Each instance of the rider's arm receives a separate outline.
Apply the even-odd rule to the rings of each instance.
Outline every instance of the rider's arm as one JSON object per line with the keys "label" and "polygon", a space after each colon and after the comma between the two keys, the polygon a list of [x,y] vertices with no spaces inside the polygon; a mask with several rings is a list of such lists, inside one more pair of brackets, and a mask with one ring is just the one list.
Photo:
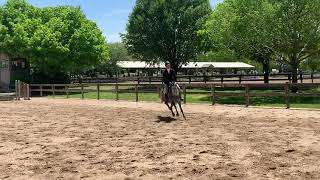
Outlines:
{"label": "rider's arm", "polygon": [[162,75],[162,82],[165,83],[165,70]]}
{"label": "rider's arm", "polygon": [[176,83],[177,80],[177,76],[175,71],[173,69],[174,74],[173,72],[173,78]]}

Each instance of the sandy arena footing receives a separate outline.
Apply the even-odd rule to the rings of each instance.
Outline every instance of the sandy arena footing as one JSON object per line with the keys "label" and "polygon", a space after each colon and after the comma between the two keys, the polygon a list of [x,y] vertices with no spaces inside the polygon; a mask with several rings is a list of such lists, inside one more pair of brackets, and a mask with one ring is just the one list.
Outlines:
{"label": "sandy arena footing", "polygon": [[24,101],[0,102],[0,179],[204,179],[320,179],[320,111],[296,110],[197,105],[184,106],[187,117],[186,121],[181,118],[172,118],[164,105],[155,103],[143,103],[85,100],[76,100],[35,98],[30,101]]}

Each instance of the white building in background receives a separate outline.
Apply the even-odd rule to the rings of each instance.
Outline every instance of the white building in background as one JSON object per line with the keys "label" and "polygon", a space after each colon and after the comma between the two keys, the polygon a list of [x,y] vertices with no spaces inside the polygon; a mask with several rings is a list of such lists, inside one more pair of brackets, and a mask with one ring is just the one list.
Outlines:
{"label": "white building in background", "polygon": [[[254,69],[255,67],[251,65],[241,62],[191,62],[187,64],[189,65],[185,65],[180,68],[185,69],[197,69],[206,68],[210,67],[214,69]],[[119,63],[118,61],[118,66],[124,69],[156,69],[163,68],[165,67],[164,63],[157,64],[153,65],[147,64],[146,62],[136,61],[120,61]]]}
{"label": "white building in background", "polygon": [[9,92],[10,82],[10,75],[11,77],[10,69],[9,56],[3,53],[0,53],[0,92]]}
{"label": "white building in background", "polygon": [[[221,74],[234,73],[243,71],[254,70],[255,68],[254,66],[241,62],[191,62],[181,67],[181,71],[186,72],[190,71],[195,72],[201,72],[205,71],[210,73],[216,72]],[[118,66],[124,70],[128,71],[132,71],[131,72],[135,70],[140,72],[141,71],[160,70],[164,68],[165,67],[164,63],[156,64],[155,65],[147,64],[146,62],[136,61],[120,61],[122,62],[118,62]]]}

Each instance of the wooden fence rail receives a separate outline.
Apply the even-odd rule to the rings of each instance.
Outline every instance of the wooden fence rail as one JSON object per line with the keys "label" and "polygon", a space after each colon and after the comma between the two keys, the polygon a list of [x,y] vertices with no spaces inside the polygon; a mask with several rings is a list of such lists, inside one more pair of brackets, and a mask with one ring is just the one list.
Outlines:
{"label": "wooden fence rail", "polygon": [[[264,83],[264,74],[258,74],[256,75],[203,75],[199,76],[179,75],[177,78],[177,82],[188,83],[190,84],[195,82],[214,83],[239,83],[239,84],[251,82],[254,83]],[[135,82],[139,84],[147,83],[151,84],[154,83],[158,83],[162,81],[162,76],[137,76],[135,77],[120,77],[98,78],[81,78],[82,83],[105,83],[126,82],[131,81]],[[269,77],[269,81],[272,83],[282,83],[287,82],[292,83],[292,74],[271,74]],[[306,82],[311,83],[320,82],[320,74],[298,74],[298,80],[300,84]],[[79,80],[74,79],[72,83],[79,83]]]}
{"label": "wooden fence rail", "polygon": [[[300,88],[311,88],[320,87],[320,83],[315,83],[293,84],[289,83],[275,84],[225,84],[203,83],[195,83],[191,84],[185,83],[180,84],[182,93],[183,100],[186,105],[187,101],[187,95],[190,94],[191,95],[198,94],[211,96],[212,101],[212,105],[216,104],[217,98],[224,97],[245,97],[246,101],[244,102],[247,107],[250,105],[250,97],[284,97],[287,108],[290,108],[290,97],[320,97],[320,92],[315,92],[309,93],[304,92],[292,93],[290,89],[294,87],[299,89]],[[68,99],[71,93],[81,93],[81,99],[85,99],[85,93],[93,92],[97,92],[97,100],[101,100],[101,93],[115,93],[115,100],[119,100],[119,94],[128,93],[135,94],[135,101],[138,102],[139,100],[139,94],[144,93],[156,93],[160,95],[160,91],[162,87],[162,84],[148,84],[116,83],[109,84],[30,84],[30,94],[39,93],[41,97],[45,93],[51,93],[54,98],[57,93],[64,93]],[[229,88],[233,89],[240,88],[244,89],[244,92],[222,92],[216,90],[219,88]],[[204,92],[203,91],[199,92],[195,91],[189,92],[188,93],[187,88],[206,88],[211,90]],[[258,93],[255,89],[259,88],[264,90],[274,88],[278,88],[277,92],[268,92]],[[103,90],[102,87],[112,87],[115,89],[107,90]],[[144,87],[153,87],[154,90],[143,90]],[[121,89],[121,87],[126,87],[126,89]],[[91,88],[96,87],[96,90]]]}

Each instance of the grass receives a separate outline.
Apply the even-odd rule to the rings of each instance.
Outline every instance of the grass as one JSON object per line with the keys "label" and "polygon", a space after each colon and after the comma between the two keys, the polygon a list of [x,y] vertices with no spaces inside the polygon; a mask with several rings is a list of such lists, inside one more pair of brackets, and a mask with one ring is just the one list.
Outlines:
{"label": "grass", "polygon": [[[250,105],[253,106],[279,107],[285,107],[285,101],[284,97],[250,97]],[[291,107],[294,108],[313,108],[320,109],[320,98],[300,97],[295,97],[290,99]],[[220,104],[237,105],[244,105],[246,101],[245,97],[219,97],[216,99],[216,103]],[[187,103],[211,104],[211,97],[208,95],[201,95],[187,94]],[[139,94],[139,101],[152,102],[160,102],[159,93],[145,93],[143,94]],[[136,98],[134,93],[119,93],[119,100],[135,101]],[[116,100],[116,94],[112,92],[100,92],[100,99]],[[276,89],[261,90],[263,89],[253,89],[249,92],[263,93],[278,92],[283,92],[283,90],[275,88]],[[242,93],[246,92],[244,88],[234,89],[223,89],[219,88],[221,89],[217,89],[217,92],[223,92]],[[84,94],[84,99],[97,99],[97,92],[88,92]],[[186,90],[189,92],[206,92],[210,93],[210,89],[206,88],[195,88]],[[81,93],[70,93],[70,98],[74,98],[81,99],[82,97]],[[320,88],[308,89],[305,88],[301,91],[306,92],[320,92]],[[134,87],[126,86],[124,87],[122,86],[118,88],[121,90],[134,90]],[[66,98],[65,93],[56,93],[55,96],[59,98]],[[113,90],[113,87],[104,87],[99,88],[102,90]],[[96,90],[95,86],[90,87],[86,87],[85,90]],[[147,87],[148,90],[156,90],[151,87]],[[79,90],[79,88],[73,88]],[[49,94],[49,96],[53,96]]]}

